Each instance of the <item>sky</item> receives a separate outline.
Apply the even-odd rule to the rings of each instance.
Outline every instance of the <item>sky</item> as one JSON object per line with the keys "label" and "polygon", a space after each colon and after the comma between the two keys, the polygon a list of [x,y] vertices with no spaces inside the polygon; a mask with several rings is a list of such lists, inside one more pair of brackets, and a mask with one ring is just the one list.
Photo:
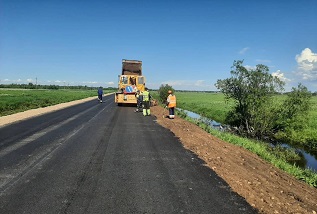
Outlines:
{"label": "sky", "polygon": [[118,76],[121,72],[122,59],[134,59],[143,61],[143,73],[146,78],[146,86],[151,89],[157,89],[163,84],[169,84],[176,90],[217,91],[215,84],[218,79],[225,79],[231,77],[230,71],[235,60],[244,60],[244,67],[255,68],[259,63],[268,66],[271,74],[286,82],[285,92],[301,83],[313,92],[317,91],[317,0],[311,0],[198,0],[115,0],[0,0],[0,84],[27,83],[46,85],[80,85],[110,87],[118,87]]}

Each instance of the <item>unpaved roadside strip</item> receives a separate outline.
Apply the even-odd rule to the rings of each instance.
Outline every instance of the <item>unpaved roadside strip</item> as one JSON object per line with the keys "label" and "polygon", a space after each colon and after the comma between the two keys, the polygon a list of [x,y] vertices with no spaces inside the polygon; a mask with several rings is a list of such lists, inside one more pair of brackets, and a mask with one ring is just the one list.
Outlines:
{"label": "unpaved roadside strip", "polygon": [[[92,100],[97,99],[97,96],[93,96],[95,97],[91,97],[79,100],[71,101],[72,102],[63,103],[55,105],[42,108],[32,109],[14,114],[0,117],[0,128],[3,126],[10,124],[14,122],[20,121],[26,119],[37,116],[47,113],[55,111],[71,106],[85,102]],[[106,94],[103,96],[107,96],[113,93],[108,93],[110,94]]]}

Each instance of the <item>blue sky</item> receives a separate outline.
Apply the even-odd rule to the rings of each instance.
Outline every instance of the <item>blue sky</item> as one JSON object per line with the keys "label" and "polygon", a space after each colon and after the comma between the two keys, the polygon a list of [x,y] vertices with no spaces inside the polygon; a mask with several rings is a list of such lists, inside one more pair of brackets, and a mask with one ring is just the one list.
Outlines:
{"label": "blue sky", "polygon": [[244,65],[251,68],[258,64],[269,65],[271,75],[276,75],[286,82],[285,90],[288,91],[300,82],[313,92],[317,90],[317,0],[264,1],[246,0],[233,1],[189,0],[132,1],[80,0],[0,0],[0,84],[31,82],[41,84],[107,86],[117,87],[118,76],[121,71],[121,59],[135,59],[143,61],[143,73],[146,77],[148,88],[157,89],[162,84],[168,84],[177,90],[216,90],[214,85],[218,79],[230,78],[230,71],[234,60],[244,60]]}

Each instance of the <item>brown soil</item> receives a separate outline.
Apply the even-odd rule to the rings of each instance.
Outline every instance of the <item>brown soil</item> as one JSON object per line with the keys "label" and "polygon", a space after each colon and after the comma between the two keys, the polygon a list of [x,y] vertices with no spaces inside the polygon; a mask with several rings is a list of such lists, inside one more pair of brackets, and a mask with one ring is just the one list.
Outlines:
{"label": "brown soil", "polygon": [[151,112],[157,119],[158,124],[172,131],[178,137],[185,147],[193,152],[206,162],[206,165],[212,169],[230,185],[232,189],[247,200],[249,204],[258,209],[260,213],[317,213],[317,189],[310,186],[300,181],[289,175],[245,149],[223,141],[209,134],[199,127],[183,119],[177,117],[172,120],[164,117],[164,109],[158,105],[151,108]]}
{"label": "brown soil", "polygon": [[[170,130],[178,137],[185,147],[193,152],[206,162],[206,166],[210,167],[213,170],[229,184],[233,190],[243,197],[254,207],[261,213],[282,213],[310,213],[317,214],[317,189],[310,186],[298,180],[259,158],[258,156],[242,148],[223,141],[209,134],[196,125],[177,117],[172,120],[164,118],[164,109],[158,105],[151,108],[151,113],[156,117],[158,124]],[[9,123],[62,108],[95,98],[86,99],[44,108],[32,110],[4,117],[0,117],[0,127]]]}

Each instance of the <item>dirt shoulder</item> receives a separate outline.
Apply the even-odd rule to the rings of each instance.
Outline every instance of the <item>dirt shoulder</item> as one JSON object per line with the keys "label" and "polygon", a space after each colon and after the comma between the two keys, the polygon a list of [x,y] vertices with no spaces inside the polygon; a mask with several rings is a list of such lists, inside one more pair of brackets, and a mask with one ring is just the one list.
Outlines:
{"label": "dirt shoulder", "polygon": [[[164,114],[164,109],[158,105],[151,108],[151,112],[156,118],[158,124],[172,131],[180,140],[183,144],[185,148],[190,150],[196,154],[212,169],[230,185],[232,189],[247,200],[249,204],[258,209],[260,213],[310,213],[317,214],[317,189],[310,186],[296,179],[261,159],[256,155],[242,148],[223,141],[209,134],[196,125],[177,117],[173,120],[163,118]],[[31,110],[8,116],[0,117],[0,127],[13,122],[53,111],[73,105],[97,98],[95,97],[85,99],[43,108]]]}
{"label": "dirt shoulder", "polygon": [[207,163],[205,164],[212,169],[230,185],[233,190],[243,197],[254,207],[261,213],[317,213],[317,189],[310,186],[298,180],[275,167],[269,163],[261,159],[256,155],[240,147],[223,141],[209,134],[194,124],[180,118],[176,118],[172,120],[164,118],[164,109],[158,105],[151,108],[151,113],[156,116],[158,123],[164,127],[172,131],[180,140],[183,144],[185,148],[190,150],[196,154]]}

